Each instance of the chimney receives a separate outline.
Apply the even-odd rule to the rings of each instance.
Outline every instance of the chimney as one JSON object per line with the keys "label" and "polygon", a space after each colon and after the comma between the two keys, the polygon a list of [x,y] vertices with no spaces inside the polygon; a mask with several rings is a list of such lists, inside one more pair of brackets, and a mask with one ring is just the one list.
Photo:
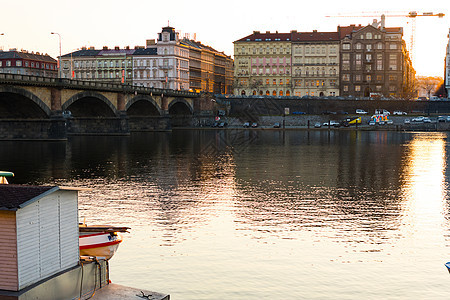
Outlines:
{"label": "chimney", "polygon": [[108,47],[107,46],[103,46],[103,50],[108,50]]}
{"label": "chimney", "polygon": [[119,46],[115,46],[115,50],[120,50],[120,47]]}
{"label": "chimney", "polygon": [[270,31],[266,31],[266,34],[270,34]]}

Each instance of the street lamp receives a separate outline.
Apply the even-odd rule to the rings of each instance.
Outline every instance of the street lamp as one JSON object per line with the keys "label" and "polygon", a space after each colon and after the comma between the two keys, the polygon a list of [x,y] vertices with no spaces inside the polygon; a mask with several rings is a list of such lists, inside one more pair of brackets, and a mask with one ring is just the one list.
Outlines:
{"label": "street lamp", "polygon": [[60,54],[58,62],[59,78],[61,78],[61,51],[61,36],[60,34],[55,32],[51,32],[51,34],[57,34],[59,38],[59,50]]}

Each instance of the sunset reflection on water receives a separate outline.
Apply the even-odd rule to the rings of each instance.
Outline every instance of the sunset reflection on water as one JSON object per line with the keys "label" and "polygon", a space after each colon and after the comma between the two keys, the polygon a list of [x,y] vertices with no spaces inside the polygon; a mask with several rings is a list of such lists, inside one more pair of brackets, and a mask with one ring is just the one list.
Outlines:
{"label": "sunset reflection on water", "polygon": [[[448,186],[450,174],[448,167],[448,137],[447,133],[367,132],[331,130],[293,131],[212,131],[175,131],[171,134],[161,133],[135,134],[128,138],[75,137],[66,144],[37,143],[32,151],[20,144],[4,143],[0,150],[0,157],[9,157],[2,165],[18,174],[27,174],[28,165],[35,165],[26,182],[79,186],[93,188],[79,195],[80,216],[86,217],[86,222],[130,226],[131,230],[110,262],[112,282],[171,294],[171,299],[263,299],[267,298],[284,299],[450,299],[450,291],[446,287],[450,278],[443,265],[450,257]],[[35,161],[36,153],[47,159]],[[16,166],[8,165],[9,161],[19,161]]]}

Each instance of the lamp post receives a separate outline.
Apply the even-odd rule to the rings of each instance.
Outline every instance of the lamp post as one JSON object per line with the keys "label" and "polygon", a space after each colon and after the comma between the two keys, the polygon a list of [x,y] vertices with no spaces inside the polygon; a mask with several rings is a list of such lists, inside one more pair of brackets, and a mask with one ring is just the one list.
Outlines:
{"label": "lamp post", "polygon": [[59,49],[60,55],[58,60],[58,64],[59,78],[63,77],[61,76],[61,70],[61,36],[60,34],[55,32],[51,32],[51,34],[55,34],[58,35],[59,39]]}

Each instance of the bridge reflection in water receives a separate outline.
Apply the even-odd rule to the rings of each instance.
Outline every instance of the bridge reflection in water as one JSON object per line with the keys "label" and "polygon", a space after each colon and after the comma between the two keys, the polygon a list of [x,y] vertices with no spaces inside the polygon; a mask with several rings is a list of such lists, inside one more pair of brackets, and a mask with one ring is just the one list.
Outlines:
{"label": "bridge reflection in water", "polygon": [[235,299],[243,295],[248,299],[313,299],[449,299],[448,274],[443,264],[449,260],[449,185],[450,179],[448,134],[434,133],[332,131],[183,131],[167,133],[134,133],[129,137],[71,137],[68,142],[0,142],[0,166],[15,172],[14,183],[47,183],[88,187],[93,189],[80,195],[80,215],[95,223],[113,223],[134,228],[111,263],[111,278],[114,282],[130,286],[152,287],[169,292],[176,299]]}

